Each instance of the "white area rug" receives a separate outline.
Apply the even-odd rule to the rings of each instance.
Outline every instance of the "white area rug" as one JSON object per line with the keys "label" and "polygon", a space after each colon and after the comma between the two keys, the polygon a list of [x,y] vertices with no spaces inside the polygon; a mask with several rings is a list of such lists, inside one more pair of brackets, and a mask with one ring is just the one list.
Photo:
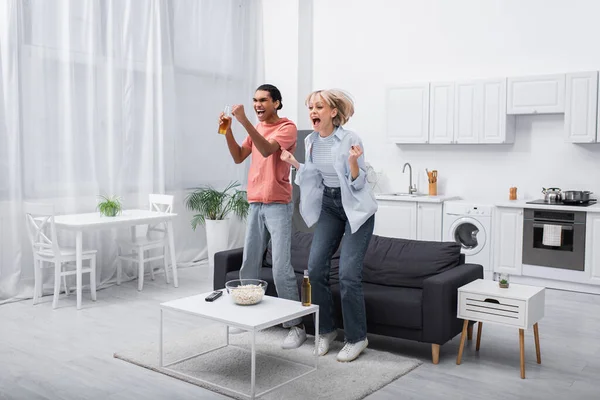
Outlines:
{"label": "white area rug", "polygon": [[[288,400],[323,399],[361,399],[385,386],[419,366],[421,361],[390,353],[367,348],[358,359],[350,363],[337,363],[336,356],[343,344],[337,341],[332,344],[329,354],[319,358],[318,370],[264,395],[261,399],[284,399]],[[191,359],[171,367],[179,372],[212,382],[203,383],[175,375],[169,371],[158,370],[158,343],[151,343],[145,346],[115,353],[114,357],[185,381],[234,398],[245,398],[224,391],[212,383],[230,388],[246,394],[250,393],[250,333],[230,335],[230,346]],[[257,394],[309,370],[313,365],[314,336],[310,336],[300,348],[292,350],[282,350],[280,346],[288,330],[275,327],[257,333],[256,380],[256,390]],[[225,343],[225,326],[212,326],[205,329],[195,331],[177,338],[165,336],[164,355],[165,364],[205,351]]]}

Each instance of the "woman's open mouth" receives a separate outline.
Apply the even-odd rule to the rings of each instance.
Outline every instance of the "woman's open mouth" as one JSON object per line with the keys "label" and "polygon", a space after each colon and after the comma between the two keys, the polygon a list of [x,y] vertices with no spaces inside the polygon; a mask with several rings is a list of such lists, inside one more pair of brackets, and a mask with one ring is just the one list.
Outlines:
{"label": "woman's open mouth", "polygon": [[265,112],[264,110],[255,110],[257,114],[257,115],[259,118],[263,116]]}
{"label": "woman's open mouth", "polygon": [[313,126],[317,126],[320,122],[321,120],[318,118],[312,118],[312,120]]}

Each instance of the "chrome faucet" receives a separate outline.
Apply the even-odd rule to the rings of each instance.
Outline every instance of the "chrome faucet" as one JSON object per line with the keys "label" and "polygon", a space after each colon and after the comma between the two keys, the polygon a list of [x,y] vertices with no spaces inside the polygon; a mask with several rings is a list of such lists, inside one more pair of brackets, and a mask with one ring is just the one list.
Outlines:
{"label": "chrome faucet", "polygon": [[416,193],[417,191],[416,185],[413,185],[412,180],[412,165],[411,167],[410,163],[406,162],[403,167],[403,171],[401,172],[405,173],[406,166],[408,166],[410,175],[409,176],[409,186],[408,193],[411,194]]}

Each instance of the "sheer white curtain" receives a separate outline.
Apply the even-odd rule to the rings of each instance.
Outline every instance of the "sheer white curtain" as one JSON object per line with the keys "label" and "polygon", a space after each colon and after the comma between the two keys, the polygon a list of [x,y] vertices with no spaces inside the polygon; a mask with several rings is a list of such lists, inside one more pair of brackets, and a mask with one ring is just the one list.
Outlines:
{"label": "sheer white curtain", "polygon": [[[99,194],[122,196],[126,208],[147,207],[148,193],[167,193],[176,195],[175,211],[179,216],[175,223],[178,266],[206,257],[206,243],[202,229],[192,232],[189,222],[191,214],[183,208],[186,189],[206,183],[224,187],[232,179],[245,184],[246,168],[232,162],[222,136],[216,133],[218,114],[225,104],[240,103],[250,105],[253,91],[262,81],[262,44],[259,0],[145,0],[2,0],[0,5],[0,302],[30,297],[33,280],[32,256],[24,228],[23,201],[53,202],[61,213],[94,212]],[[119,232],[101,231],[84,235],[84,247],[99,249],[98,282],[104,286],[114,280],[116,247],[114,239]],[[240,224],[232,238],[239,243],[243,228]],[[61,244],[72,245],[73,238],[63,233]]]}

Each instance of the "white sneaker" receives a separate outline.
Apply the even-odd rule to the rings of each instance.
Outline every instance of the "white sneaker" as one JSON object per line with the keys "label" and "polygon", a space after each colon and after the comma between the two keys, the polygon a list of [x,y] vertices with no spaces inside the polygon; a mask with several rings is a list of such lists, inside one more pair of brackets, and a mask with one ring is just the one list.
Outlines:
{"label": "white sneaker", "polygon": [[307,339],[305,328],[297,326],[292,326],[289,331],[288,336],[284,340],[281,347],[284,349],[292,349],[300,347]]}
{"label": "white sneaker", "polygon": [[332,332],[325,334],[323,334],[319,335],[318,351],[318,355],[320,356],[324,356],[329,350],[330,344],[334,341],[337,336],[337,332],[336,331],[332,331]]}
{"label": "white sneaker", "polygon": [[367,348],[368,344],[368,340],[365,338],[364,340],[354,343],[346,343],[342,349],[337,356],[337,360],[341,362],[348,362],[352,361],[358,357],[363,350]]}

